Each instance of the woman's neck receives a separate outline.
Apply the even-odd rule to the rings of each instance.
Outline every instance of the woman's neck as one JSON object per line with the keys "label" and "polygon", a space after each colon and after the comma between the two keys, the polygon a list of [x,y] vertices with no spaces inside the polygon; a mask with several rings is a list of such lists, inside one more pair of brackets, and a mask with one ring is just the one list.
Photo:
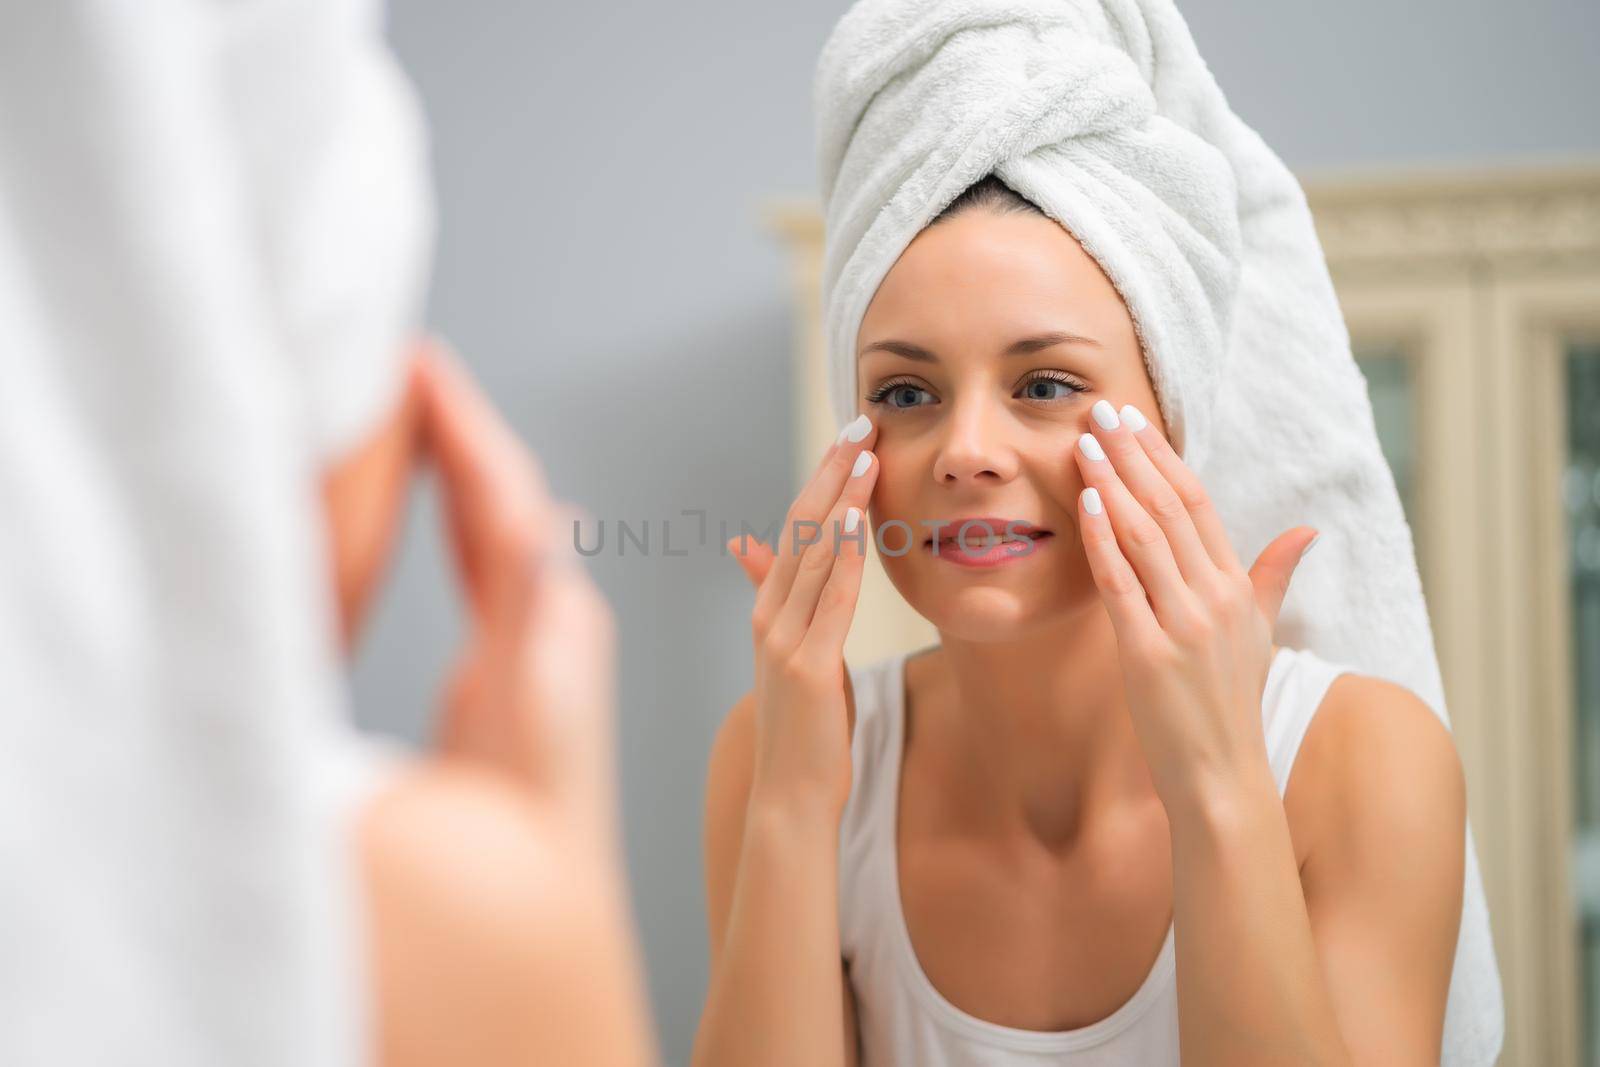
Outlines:
{"label": "woman's neck", "polygon": [[919,678],[912,738],[933,761],[939,780],[950,784],[941,807],[948,824],[1010,828],[1027,833],[1051,849],[1072,848],[1088,828],[1104,825],[1107,816],[1147,814],[1159,802],[1129,712],[1114,628],[1101,604],[1091,602],[1080,614],[1011,642],[976,642],[941,633],[941,644],[913,669]]}
{"label": "woman's neck", "polygon": [[1069,848],[1087,827],[1100,824],[1101,816],[1158,802],[1128,713],[1114,630],[1103,608],[1094,602],[1078,615],[1053,626],[1038,628],[1021,640],[980,643],[941,633],[941,644],[919,671],[922,680],[913,724],[914,740],[939,763],[940,779],[951,783],[948,817],[994,829],[998,825],[1026,831],[1049,848]]}

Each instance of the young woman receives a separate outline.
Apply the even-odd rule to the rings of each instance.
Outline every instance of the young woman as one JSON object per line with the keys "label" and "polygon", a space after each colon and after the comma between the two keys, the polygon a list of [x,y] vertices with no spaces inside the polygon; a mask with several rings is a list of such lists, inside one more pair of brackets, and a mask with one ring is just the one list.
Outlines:
{"label": "young woman", "polygon": [[[1463,899],[1464,782],[1450,733],[1412,691],[1271,640],[1279,605],[1314,530],[1298,526],[1271,543],[1248,570],[1236,556],[1203,485],[1168,443],[1129,309],[1098,263],[1066,229],[992,178],[973,187],[913,240],[878,286],[859,328],[857,385],[861,415],[828,451],[791,508],[775,555],[758,550],[742,560],[758,588],[753,614],[755,686],[729,713],[711,752],[706,799],[706,871],[713,975],[694,1055],[699,1065],[1177,1064],[1437,1064]],[[937,645],[854,670],[841,660],[863,566],[862,516],[882,555],[896,589],[940,631]],[[822,540],[797,547],[790,530],[803,521],[822,523]],[[978,544],[991,531],[1015,543]]]}

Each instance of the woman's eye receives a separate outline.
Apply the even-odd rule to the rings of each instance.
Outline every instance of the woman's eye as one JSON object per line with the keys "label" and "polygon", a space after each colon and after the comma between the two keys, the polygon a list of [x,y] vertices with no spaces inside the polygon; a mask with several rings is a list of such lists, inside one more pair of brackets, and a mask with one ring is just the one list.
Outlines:
{"label": "woman's eye", "polygon": [[1026,399],[1045,401],[1066,399],[1082,391],[1081,387],[1063,379],[1052,377],[1037,377],[1024,383],[1021,393]]}
{"label": "woman's eye", "polygon": [[924,405],[932,399],[932,394],[921,387],[907,383],[892,383],[879,388],[868,398],[875,403],[880,403],[894,409],[902,409]]}

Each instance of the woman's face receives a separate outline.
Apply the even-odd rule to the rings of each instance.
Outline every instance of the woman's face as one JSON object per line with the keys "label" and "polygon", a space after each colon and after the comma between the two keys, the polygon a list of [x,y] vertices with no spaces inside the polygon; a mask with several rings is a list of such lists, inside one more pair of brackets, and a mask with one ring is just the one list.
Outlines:
{"label": "woman's face", "polygon": [[[880,428],[875,450],[882,464],[870,511],[875,528],[894,519],[904,524],[882,531],[880,557],[891,580],[908,602],[943,632],[969,640],[1002,640],[1081,611],[1099,600],[1076,527],[1077,497],[1083,486],[1072,452],[1081,433],[1094,428],[1089,408],[1102,397],[1118,408],[1131,402],[1159,429],[1161,421],[1129,312],[1098,264],[1062,226],[1047,217],[1031,213],[999,214],[980,206],[946,219],[920,233],[890,270],[865,314],[858,338],[858,388],[862,408]],[[953,541],[934,545],[935,536],[954,539],[969,517],[994,517],[992,533],[1002,534],[1011,520],[1039,528],[1027,553],[1001,551],[1002,562],[980,565],[985,527],[968,525],[966,550]]]}

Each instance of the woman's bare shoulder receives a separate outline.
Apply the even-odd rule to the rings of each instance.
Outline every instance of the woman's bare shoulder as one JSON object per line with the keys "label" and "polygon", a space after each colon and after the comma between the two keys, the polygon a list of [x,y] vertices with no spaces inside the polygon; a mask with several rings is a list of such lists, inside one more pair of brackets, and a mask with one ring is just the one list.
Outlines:
{"label": "woman's bare shoulder", "polygon": [[1441,833],[1465,821],[1465,778],[1453,734],[1417,694],[1399,683],[1356,672],[1345,672],[1334,678],[1303,739],[1283,799],[1302,868],[1316,851],[1340,851],[1376,846],[1403,847],[1408,840]]}
{"label": "woman's bare shoulder", "polygon": [[[378,1044],[385,1065],[449,1062],[505,1062],[587,1041],[629,995],[624,979],[628,917],[614,886],[587,862],[577,862],[571,834],[536,810],[522,793],[484,771],[433,760],[415,763],[397,775],[360,811],[356,834],[374,986]],[[543,1004],[548,1010],[535,1013],[501,1011],[508,999]],[[644,1038],[625,1027],[607,1034],[622,1043]]]}

